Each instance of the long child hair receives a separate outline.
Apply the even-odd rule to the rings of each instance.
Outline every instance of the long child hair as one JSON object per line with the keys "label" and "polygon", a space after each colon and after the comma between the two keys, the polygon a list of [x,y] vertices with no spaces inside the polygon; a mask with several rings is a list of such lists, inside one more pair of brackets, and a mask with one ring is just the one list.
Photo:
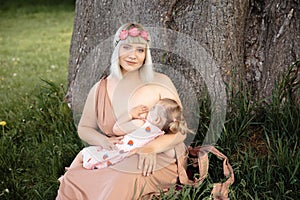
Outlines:
{"label": "long child hair", "polygon": [[166,120],[163,126],[162,130],[167,134],[174,134],[178,132],[182,133],[180,134],[193,133],[193,131],[189,129],[182,113],[182,109],[178,103],[175,100],[167,98],[163,98],[158,101],[156,105],[160,105],[165,111],[163,115],[165,116],[161,116],[159,117],[164,117]]}

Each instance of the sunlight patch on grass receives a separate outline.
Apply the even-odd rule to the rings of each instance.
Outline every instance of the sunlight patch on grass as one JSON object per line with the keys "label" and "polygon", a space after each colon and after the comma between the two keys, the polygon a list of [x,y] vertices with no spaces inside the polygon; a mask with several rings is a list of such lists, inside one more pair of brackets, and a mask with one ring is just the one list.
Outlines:
{"label": "sunlight patch on grass", "polygon": [[74,10],[67,11],[51,9],[47,12],[19,12],[18,16],[8,12],[2,12],[0,16],[0,22],[1,26],[0,33],[0,56],[0,62],[1,66],[0,73],[1,88],[2,94],[13,100],[14,93],[24,94],[29,93],[38,85],[41,83],[40,79],[51,80],[65,84],[67,80],[69,49],[72,32]]}

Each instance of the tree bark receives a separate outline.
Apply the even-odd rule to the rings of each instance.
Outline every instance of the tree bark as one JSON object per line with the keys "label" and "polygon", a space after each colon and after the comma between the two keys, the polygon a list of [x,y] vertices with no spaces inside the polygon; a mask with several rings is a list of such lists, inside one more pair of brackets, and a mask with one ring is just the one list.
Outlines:
{"label": "tree bark", "polygon": [[[278,0],[226,0],[222,1],[212,0],[172,0],[168,1],[160,0],[143,1],[133,0],[124,1],[110,0],[77,0],[74,27],[70,51],[69,74],[68,80],[69,84],[67,99],[74,111],[80,113],[89,89],[102,75],[107,74],[112,50],[112,37],[120,25],[127,22],[138,22],[145,26],[150,28],[154,42],[164,39],[167,47],[152,50],[152,56],[156,65],[155,69],[170,76],[174,82],[185,105],[189,105],[195,103],[210,82],[206,80],[202,72],[195,68],[192,57],[187,59],[184,52],[196,51],[193,56],[197,56],[197,50],[190,46],[184,47],[179,51],[173,50],[179,46],[173,45],[174,41],[178,41],[179,34],[188,37],[205,49],[206,59],[213,59],[223,81],[229,85],[234,81],[241,81],[247,86],[251,88],[255,97],[260,99],[270,96],[275,81],[280,73],[285,72],[292,63],[299,60],[300,44],[300,11],[299,0],[288,0],[284,1]],[[171,35],[175,37],[164,37],[156,38],[155,32],[158,28],[173,31]],[[211,60],[208,64],[214,64]],[[193,94],[196,98],[190,98]],[[205,65],[206,69],[210,67]]]}
{"label": "tree bark", "polygon": [[[300,46],[300,2],[296,0],[292,1],[271,0],[261,1],[250,1],[250,8],[248,13],[245,42],[245,59],[244,63],[247,83],[252,86],[254,93],[263,98],[270,96],[276,79],[277,79],[279,74],[286,72],[289,66],[294,62],[299,60]],[[299,70],[299,66],[295,66],[297,69],[297,73]],[[298,82],[299,80],[299,73],[298,75]]]}

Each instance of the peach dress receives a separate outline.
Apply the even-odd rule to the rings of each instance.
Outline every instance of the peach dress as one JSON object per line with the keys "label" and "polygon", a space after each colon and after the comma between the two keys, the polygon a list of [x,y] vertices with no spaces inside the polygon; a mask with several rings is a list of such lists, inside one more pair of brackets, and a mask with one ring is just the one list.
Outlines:
{"label": "peach dress", "polygon": [[[79,165],[68,170],[60,179],[60,185],[56,199],[59,200],[116,200],[120,199],[125,200],[138,199],[142,197],[149,197],[151,194],[158,193],[162,190],[167,190],[169,187],[178,182],[185,183],[188,181],[185,169],[186,148],[183,142],[174,147],[175,153],[175,157],[170,156],[167,152],[164,152],[157,154],[157,163],[155,172],[148,176],[143,176],[141,170],[137,168],[138,164],[138,155],[133,155],[114,165],[109,167],[97,170],[88,170]],[[107,79],[103,79],[96,84],[95,97],[96,102],[100,102],[96,106],[97,113],[94,114],[97,118],[97,123],[101,130],[109,136],[113,135],[112,129],[115,122],[113,111],[110,100],[106,91]]]}

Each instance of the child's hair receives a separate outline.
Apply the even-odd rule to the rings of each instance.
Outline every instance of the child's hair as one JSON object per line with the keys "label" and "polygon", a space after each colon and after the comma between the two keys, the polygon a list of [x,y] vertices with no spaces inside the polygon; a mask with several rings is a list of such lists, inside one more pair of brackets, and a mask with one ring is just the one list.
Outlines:
{"label": "child's hair", "polygon": [[163,98],[158,101],[156,105],[161,105],[165,111],[166,112],[163,112],[165,116],[161,116],[161,117],[165,117],[166,121],[163,126],[162,130],[166,133],[168,134],[169,133],[176,134],[174,133],[180,132],[181,134],[185,134],[189,132],[193,133],[193,131],[189,129],[182,113],[182,109],[178,103],[175,100],[167,98]]}

